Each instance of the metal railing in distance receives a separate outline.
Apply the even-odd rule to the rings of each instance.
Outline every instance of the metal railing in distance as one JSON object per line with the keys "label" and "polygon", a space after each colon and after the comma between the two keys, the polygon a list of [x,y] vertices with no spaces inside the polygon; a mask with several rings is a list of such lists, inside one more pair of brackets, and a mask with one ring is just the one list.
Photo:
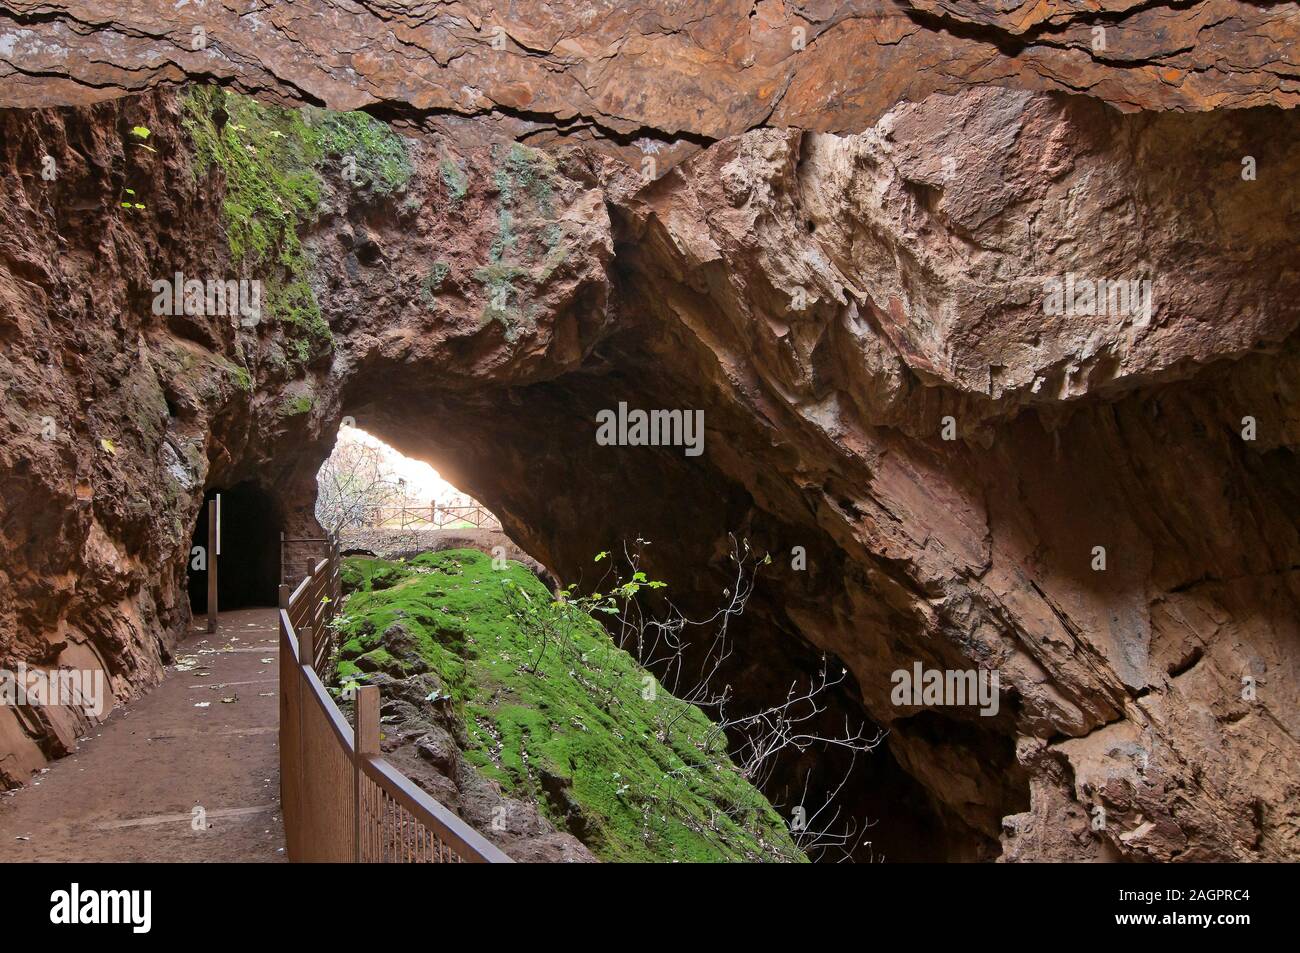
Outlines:
{"label": "metal railing in distance", "polygon": [[454,506],[434,505],[430,506],[377,506],[364,515],[363,525],[373,528],[399,528],[404,530],[418,528],[443,529],[463,522],[473,528],[501,531],[502,527],[497,517],[481,505]]}
{"label": "metal railing in distance", "polygon": [[498,848],[397,771],[380,753],[379,688],[370,685],[358,689],[355,702],[356,726],[349,726],[317,674],[328,662],[332,651],[330,623],[341,596],[340,561],[337,543],[331,544],[329,553],[292,592],[286,584],[280,588],[280,730],[281,794],[287,853],[292,862],[511,862]]}

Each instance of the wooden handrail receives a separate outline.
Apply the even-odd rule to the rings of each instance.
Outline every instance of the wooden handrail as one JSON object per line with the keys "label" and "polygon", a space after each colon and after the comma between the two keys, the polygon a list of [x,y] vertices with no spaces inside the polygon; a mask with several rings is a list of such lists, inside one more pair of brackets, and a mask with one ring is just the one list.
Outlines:
{"label": "wooden handrail", "polygon": [[478,832],[423,791],[380,756],[362,756],[359,761],[362,772],[372,780],[407,811],[418,818],[441,840],[451,846],[464,861],[479,863],[511,863],[511,859]]}
{"label": "wooden handrail", "polygon": [[349,752],[355,748],[355,731],[334,703],[325,687],[323,682],[312,668],[304,666],[303,673],[313,698],[320,707],[338,743]]}
{"label": "wooden handrail", "polygon": [[[336,612],[342,595],[338,541],[331,541],[329,553],[292,592],[282,584],[279,623],[282,637],[280,746],[282,801],[289,860],[338,859],[346,854],[351,860],[392,859],[413,862],[449,859],[466,862],[512,862],[500,849],[409,780],[379,754],[378,687],[362,687],[356,704],[357,726],[350,726],[335,704],[316,670],[328,661],[331,648],[328,624]],[[323,736],[318,728],[307,743],[304,727],[308,706],[320,713],[329,729]],[[339,756],[352,767],[353,780],[346,791],[336,765]],[[324,753],[324,764],[312,763],[307,754],[313,748]],[[315,801],[308,794],[323,791],[325,796]]]}
{"label": "wooden handrail", "polygon": [[302,593],[311,581],[312,577],[310,575],[303,578],[291,595],[289,602],[291,606],[296,604],[300,601]]}

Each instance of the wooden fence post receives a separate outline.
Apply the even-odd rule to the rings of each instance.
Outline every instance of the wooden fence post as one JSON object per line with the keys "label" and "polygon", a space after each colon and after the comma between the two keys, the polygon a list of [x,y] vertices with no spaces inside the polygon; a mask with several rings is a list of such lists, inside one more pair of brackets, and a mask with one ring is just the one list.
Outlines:
{"label": "wooden fence post", "polygon": [[314,644],[312,628],[305,624],[298,633],[300,662],[305,666],[314,670],[315,666]]}
{"label": "wooden fence post", "polygon": [[208,580],[208,610],[207,633],[217,632],[218,594],[218,505],[216,499],[208,501],[208,521],[209,525],[207,558]]}
{"label": "wooden fence post", "polygon": [[355,827],[354,832],[355,862],[362,862],[362,832],[363,774],[361,765],[364,757],[380,755],[380,692],[378,686],[362,686],[356,689],[354,704],[354,725]]}
{"label": "wooden fence post", "polygon": [[336,536],[332,543],[331,560],[331,600],[329,616],[332,618],[339,610],[338,604],[341,599],[341,548],[339,540]]}

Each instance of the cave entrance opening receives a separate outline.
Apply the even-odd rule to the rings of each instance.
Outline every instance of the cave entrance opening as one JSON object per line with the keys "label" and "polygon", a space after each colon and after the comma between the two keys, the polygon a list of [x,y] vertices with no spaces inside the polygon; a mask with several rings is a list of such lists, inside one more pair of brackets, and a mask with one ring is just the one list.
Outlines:
{"label": "cave entrance opening", "polygon": [[442,547],[438,537],[454,535],[472,547],[475,533],[494,534],[502,532],[500,521],[486,507],[444,479],[429,463],[408,457],[364,429],[344,424],[340,429],[332,454],[323,463],[317,475],[316,519],[328,534],[337,535],[344,553],[394,557],[411,555],[412,546]]}
{"label": "cave entrance opening", "polygon": [[[274,498],[254,482],[245,481],[228,488],[216,488],[206,491],[193,534],[188,578],[191,613],[196,617],[208,612],[208,565],[214,554],[207,552],[209,539],[209,503],[220,494],[220,553],[216,556],[218,609],[222,611],[255,606],[277,606],[280,577],[280,538],[281,516]],[[194,559],[200,547],[204,557],[202,561]]]}

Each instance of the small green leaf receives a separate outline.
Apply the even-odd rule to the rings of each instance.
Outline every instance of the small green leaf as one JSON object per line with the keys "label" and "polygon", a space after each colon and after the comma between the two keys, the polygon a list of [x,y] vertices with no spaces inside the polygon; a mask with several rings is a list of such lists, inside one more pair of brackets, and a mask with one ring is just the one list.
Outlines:
{"label": "small green leaf", "polygon": [[147,127],[141,126],[135,126],[130,131],[131,134],[143,140],[148,138],[152,132]]}

